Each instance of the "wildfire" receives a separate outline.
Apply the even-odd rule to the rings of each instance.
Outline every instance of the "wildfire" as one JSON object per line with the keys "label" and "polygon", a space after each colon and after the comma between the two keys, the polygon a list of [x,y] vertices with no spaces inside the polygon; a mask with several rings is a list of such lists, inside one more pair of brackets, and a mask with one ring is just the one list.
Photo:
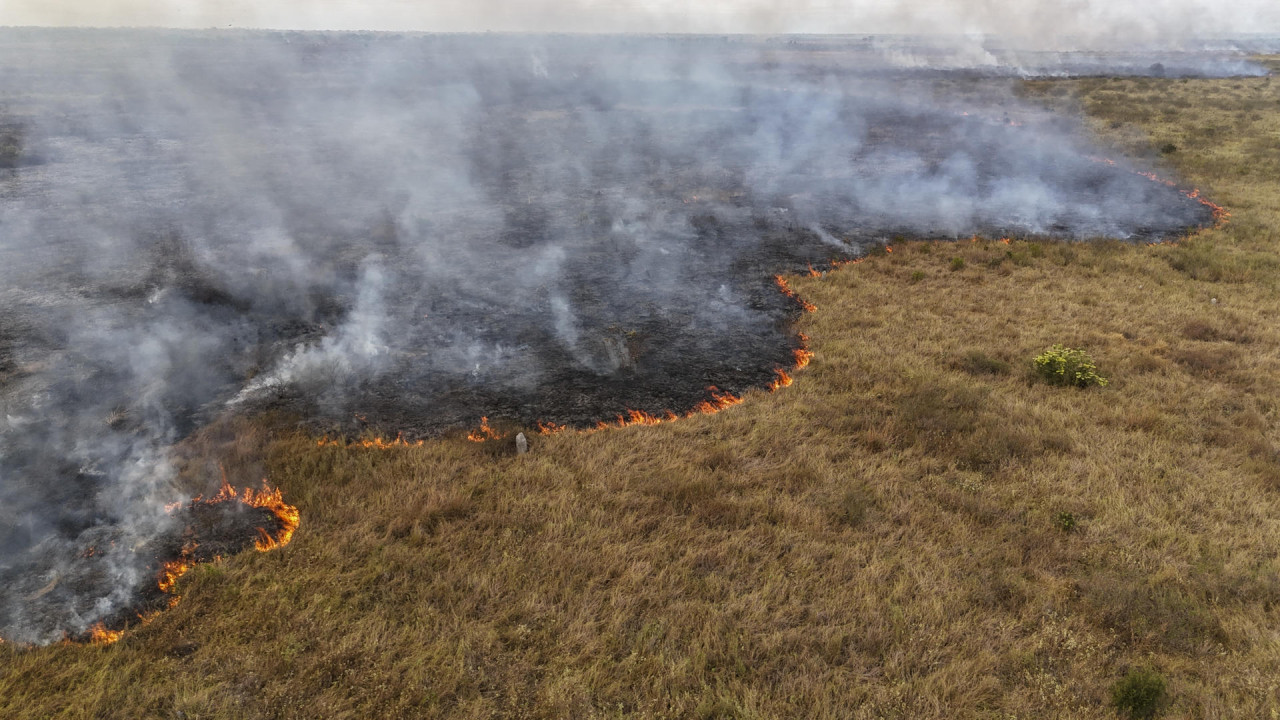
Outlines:
{"label": "wildfire", "polygon": [[491,440],[499,439],[504,436],[490,428],[487,417],[482,417],[480,427],[468,433],[467,438],[469,441],[479,443]]}
{"label": "wildfire", "polygon": [[794,382],[790,375],[781,369],[775,369],[776,379],[769,384],[768,388],[771,393],[785,387],[789,387]]}
{"label": "wildfire", "polygon": [[814,355],[807,347],[808,340],[807,336],[800,334],[799,336],[803,346],[795,350],[793,354],[795,363],[793,369],[798,370],[808,367]]}
{"label": "wildfire", "polygon": [[158,582],[159,589],[167,594],[171,594],[179,578],[192,568],[194,564],[189,558],[189,551],[184,550],[184,557],[177,560],[164,563],[160,575]]}
{"label": "wildfire", "polygon": [[548,436],[558,434],[566,430],[568,425],[560,425],[553,423],[540,421],[538,424],[538,430],[541,435]]}
{"label": "wildfire", "polygon": [[[278,489],[271,489],[264,483],[261,491],[248,487],[238,490],[226,482],[225,471],[219,493],[208,499],[200,495],[191,500],[186,506],[213,505],[228,502],[236,502],[255,508],[264,508],[270,511],[279,522],[279,530],[273,534],[264,528],[258,528],[259,537],[255,542],[255,549],[263,552],[288,545],[300,523],[300,514],[297,508],[284,502],[282,492]],[[168,607],[176,606],[180,598],[176,593],[176,586],[179,579],[196,565],[195,552],[198,546],[193,543],[183,547],[179,558],[164,563],[158,573],[157,584],[160,591],[169,596]],[[89,642],[94,645],[108,645],[117,641],[123,636],[124,630],[108,630],[103,623],[98,623],[89,629]],[[152,612],[138,617],[143,624],[150,622],[158,613]],[[182,502],[168,506],[167,511],[172,512],[182,507]]]}
{"label": "wildfire", "polygon": [[691,417],[698,414],[713,414],[745,402],[742,398],[729,393],[722,392],[713,385],[707,389],[711,396],[711,400],[701,402],[697,405],[685,417]]}
{"label": "wildfire", "polygon": [[115,631],[106,629],[103,623],[99,622],[89,629],[91,645],[103,646],[110,645],[120,640],[124,633],[123,631]]}
{"label": "wildfire", "polygon": [[[1225,208],[1202,197],[1199,188],[1188,191],[1182,190],[1182,194],[1188,198],[1196,201],[1210,209],[1215,223],[1215,227],[1220,227],[1229,222],[1230,214]],[[1173,188],[1177,188],[1177,183],[1171,180],[1165,179],[1153,172],[1130,170],[1135,174],[1157,183]],[[1089,160],[1110,166],[1117,166],[1115,161],[1105,157],[1088,156]]]}
{"label": "wildfire", "polygon": [[786,296],[793,299],[801,305],[806,312],[812,313],[817,311],[816,306],[804,299],[799,297],[790,287],[787,280],[781,275],[776,275],[774,279],[775,283]]}
{"label": "wildfire", "polygon": [[394,439],[389,441],[383,438],[370,438],[354,441],[348,441],[342,438],[330,438],[326,437],[320,438],[317,442],[317,447],[334,447],[372,449],[384,450],[395,448],[420,447],[425,445],[425,440],[409,441],[405,440],[401,434]]}

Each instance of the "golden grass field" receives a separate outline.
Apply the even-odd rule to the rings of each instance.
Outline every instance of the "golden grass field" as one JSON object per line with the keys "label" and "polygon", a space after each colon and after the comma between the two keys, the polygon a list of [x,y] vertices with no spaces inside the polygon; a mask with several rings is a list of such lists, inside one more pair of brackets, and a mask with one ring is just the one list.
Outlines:
{"label": "golden grass field", "polygon": [[[532,438],[532,453],[518,458],[508,443],[473,444],[458,436],[398,450],[317,447],[316,438],[244,425],[215,427],[187,445],[195,478],[217,457],[239,484],[266,476],[302,511],[302,525],[289,547],[197,567],[179,581],[180,604],[110,646],[0,647],[0,718],[1115,718],[1110,689],[1133,667],[1151,667],[1168,682],[1163,718],[1280,717],[1280,114],[1280,81],[1258,80],[1077,80],[1028,83],[1021,92],[1037,101],[1081,110],[1118,151],[1149,157],[1231,210],[1231,223],[1174,245],[1011,242],[907,243],[821,278],[795,278],[790,285],[818,307],[799,324],[816,356],[792,386],[713,415],[650,427]],[[1034,382],[1030,358],[1056,342],[1088,349],[1111,384],[1086,391]]]}

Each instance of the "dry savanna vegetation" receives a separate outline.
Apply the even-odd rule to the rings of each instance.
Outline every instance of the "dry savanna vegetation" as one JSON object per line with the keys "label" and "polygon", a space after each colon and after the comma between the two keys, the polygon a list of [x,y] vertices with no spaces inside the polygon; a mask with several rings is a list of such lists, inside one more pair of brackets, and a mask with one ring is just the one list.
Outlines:
{"label": "dry savanna vegetation", "polygon": [[[1280,235],[1280,82],[1260,78],[1217,80],[1095,79],[1028,83],[1021,91],[1036,101],[1084,110],[1104,138],[1197,184],[1232,213],[1230,225],[1169,245],[976,241],[895,244],[892,251],[791,286],[818,307],[799,324],[816,356],[792,386],[715,414],[657,426],[532,438],[530,455],[517,457],[510,441],[475,444],[458,437],[390,450],[331,447],[270,421],[217,426],[187,444],[194,479],[220,461],[238,483],[265,475],[302,509],[302,526],[289,547],[199,566],[179,580],[180,604],[110,646],[0,647],[0,716],[7,718],[1094,718],[1147,709],[1168,718],[1275,717],[1280,711]],[[1107,387],[1056,387],[1034,380],[1030,359],[1055,343],[1088,351]],[[1142,693],[1117,685],[1125,678],[1159,678],[1152,706],[1124,705]]]}

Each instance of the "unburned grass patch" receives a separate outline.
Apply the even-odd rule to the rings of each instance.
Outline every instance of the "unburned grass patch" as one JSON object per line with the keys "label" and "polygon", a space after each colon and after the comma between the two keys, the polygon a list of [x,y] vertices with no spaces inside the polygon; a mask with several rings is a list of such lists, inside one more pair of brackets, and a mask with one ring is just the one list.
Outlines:
{"label": "unburned grass patch", "polygon": [[1010,362],[1004,358],[993,356],[979,349],[970,349],[963,352],[951,361],[951,367],[973,375],[1005,376],[1011,374],[1012,366]]}
{"label": "unburned grass patch", "polygon": [[1183,587],[1174,582],[1155,579],[1135,569],[1121,571],[1113,569],[1096,571],[1079,589],[1082,601],[1104,626],[1110,629],[1126,642],[1142,648],[1189,654],[1225,646],[1230,642],[1227,632],[1211,606],[1192,588]]}
{"label": "unburned grass patch", "polygon": [[1241,344],[1251,343],[1253,339],[1241,320],[1235,318],[1216,320],[1199,318],[1188,321],[1183,327],[1182,332],[1183,338],[1200,342],[1227,342]]}
{"label": "unburned grass patch", "polygon": [[932,456],[966,470],[992,471],[1046,452],[1065,452],[1071,448],[1071,441],[1063,435],[1043,426],[1039,419],[1008,404],[999,394],[988,388],[964,383],[939,380],[922,382],[898,398],[894,420],[895,434],[901,446],[913,446]]}

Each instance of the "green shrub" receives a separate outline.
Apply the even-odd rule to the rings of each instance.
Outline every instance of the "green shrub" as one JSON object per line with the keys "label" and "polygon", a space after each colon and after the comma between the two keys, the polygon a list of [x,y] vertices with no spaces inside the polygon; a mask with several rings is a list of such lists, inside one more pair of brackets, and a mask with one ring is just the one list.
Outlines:
{"label": "green shrub", "polygon": [[953,257],[950,263],[950,270],[954,272],[961,270],[965,267],[965,261],[963,258],[956,256],[958,257]]}
{"label": "green shrub", "polygon": [[1055,517],[1055,522],[1059,529],[1065,532],[1070,532],[1075,529],[1077,522],[1073,513],[1063,511],[1058,513]]}
{"label": "green shrub", "polygon": [[910,278],[910,282],[914,284],[924,280],[925,276],[924,272],[920,270],[916,270],[911,274]]}
{"label": "green shrub", "polygon": [[1154,718],[1166,700],[1166,684],[1164,678],[1154,669],[1147,667],[1133,668],[1125,677],[1112,687],[1112,703],[1118,710],[1132,718]]}
{"label": "green shrub", "polygon": [[1034,359],[1033,366],[1037,375],[1050,384],[1067,386],[1086,387],[1093,385],[1105,387],[1108,383],[1107,379],[1097,373],[1097,366],[1085,351],[1066,347],[1059,344],[1051,347]]}

